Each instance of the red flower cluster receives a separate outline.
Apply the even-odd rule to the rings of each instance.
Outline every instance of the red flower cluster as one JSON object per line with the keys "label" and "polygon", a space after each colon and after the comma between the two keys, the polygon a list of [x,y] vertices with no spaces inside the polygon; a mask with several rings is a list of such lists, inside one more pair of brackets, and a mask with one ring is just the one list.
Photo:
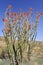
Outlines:
{"label": "red flower cluster", "polygon": [[29,17],[27,16],[29,16],[29,12],[25,12],[24,15],[25,16]]}
{"label": "red flower cluster", "polygon": [[29,23],[28,25],[28,29],[31,29],[31,25]]}
{"label": "red flower cluster", "polygon": [[17,13],[15,12],[11,12],[10,18],[11,17],[12,19],[15,15],[16,16]]}
{"label": "red flower cluster", "polygon": [[36,15],[36,19],[39,19],[40,15]]}
{"label": "red flower cluster", "polygon": [[2,18],[2,21],[5,22],[9,22],[6,18]]}
{"label": "red flower cluster", "polygon": [[2,19],[3,23],[5,20],[3,17]]}
{"label": "red flower cluster", "polygon": [[13,7],[10,5],[8,5],[8,8],[11,9]]}
{"label": "red flower cluster", "polygon": [[18,14],[21,16],[19,17],[23,17],[23,13]]}
{"label": "red flower cluster", "polygon": [[7,12],[6,13],[9,17],[9,12]]}
{"label": "red flower cluster", "polygon": [[1,19],[3,20],[1,21],[6,22],[6,19],[4,18]]}
{"label": "red flower cluster", "polygon": [[43,14],[43,12],[40,12],[41,17]]}
{"label": "red flower cluster", "polygon": [[30,12],[31,11],[34,9],[30,8]]}
{"label": "red flower cluster", "polygon": [[12,16],[16,16],[16,12],[12,12],[11,15]]}
{"label": "red flower cluster", "polygon": [[13,20],[12,21],[12,22],[16,22],[16,19],[15,19]]}

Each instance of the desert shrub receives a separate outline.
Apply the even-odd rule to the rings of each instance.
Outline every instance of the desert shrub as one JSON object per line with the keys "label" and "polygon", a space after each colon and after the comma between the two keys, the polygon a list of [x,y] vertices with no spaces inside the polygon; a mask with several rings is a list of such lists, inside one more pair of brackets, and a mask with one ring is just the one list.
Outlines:
{"label": "desert shrub", "polygon": [[[35,15],[33,14],[34,12],[32,8],[29,9],[29,11],[26,12],[19,11],[19,12],[13,12],[13,10],[12,10],[12,6],[10,5],[8,6],[8,8],[6,9],[4,18],[2,19],[4,23],[4,28],[2,32],[3,32],[3,34],[7,45],[7,51],[8,51],[9,56],[12,56],[9,58],[12,61],[13,64],[12,65],[15,65],[16,64],[16,65],[19,65],[19,63],[18,63],[18,57],[20,57],[20,60],[22,60],[22,53],[23,53],[23,51],[25,51],[24,49],[26,48],[26,45],[25,44],[27,44],[28,48],[27,54],[28,54],[28,60],[30,60],[31,48],[34,47],[34,45],[31,47],[31,45],[30,45],[30,41],[35,41],[37,35],[37,27],[38,27],[38,23],[40,23],[38,22],[40,18],[41,15],[43,14],[41,13],[41,15],[40,15],[40,13],[36,12]],[[17,44],[18,43],[18,47],[16,47],[16,45],[15,45],[15,40],[18,40]],[[18,57],[17,57],[17,52],[20,53],[20,55],[18,54]],[[2,56],[4,55],[5,52],[2,53]],[[34,18],[34,17],[36,17]],[[22,42],[22,43],[21,42]],[[34,43],[33,43],[34,44]],[[15,62],[15,63],[14,63]]]}
{"label": "desert shrub", "polygon": [[0,50],[0,58],[6,58],[7,57],[8,58],[7,48],[5,47],[1,47]]}

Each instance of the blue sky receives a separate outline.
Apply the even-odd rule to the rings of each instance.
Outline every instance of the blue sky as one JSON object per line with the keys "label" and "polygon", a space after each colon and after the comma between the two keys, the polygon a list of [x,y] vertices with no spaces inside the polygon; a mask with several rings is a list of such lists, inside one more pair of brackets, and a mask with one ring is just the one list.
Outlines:
{"label": "blue sky", "polygon": [[[34,10],[34,11],[38,10],[38,12],[43,12],[43,0],[0,0],[0,36],[4,35],[2,34],[2,30],[4,26],[3,25],[2,18],[4,15],[4,13],[8,5],[11,4],[13,6],[14,10],[14,11],[18,11],[19,8],[23,8],[24,11],[28,10],[31,6]],[[41,18],[40,19],[38,28],[38,32],[36,40],[43,41],[43,17]]]}

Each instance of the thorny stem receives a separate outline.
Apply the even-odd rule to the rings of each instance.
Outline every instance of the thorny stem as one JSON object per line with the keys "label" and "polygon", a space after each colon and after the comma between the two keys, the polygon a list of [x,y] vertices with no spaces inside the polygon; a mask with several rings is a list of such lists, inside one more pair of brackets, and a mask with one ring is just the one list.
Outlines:
{"label": "thorny stem", "polygon": [[13,46],[14,56],[16,65],[18,65],[17,56],[17,51],[15,49],[14,43]]}

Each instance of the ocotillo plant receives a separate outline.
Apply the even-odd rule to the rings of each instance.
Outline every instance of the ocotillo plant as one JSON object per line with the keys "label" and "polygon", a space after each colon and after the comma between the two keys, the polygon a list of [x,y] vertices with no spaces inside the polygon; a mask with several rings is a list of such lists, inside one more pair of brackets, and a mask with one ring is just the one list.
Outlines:
{"label": "ocotillo plant", "polygon": [[[2,19],[4,23],[4,27],[3,32],[5,40],[7,45],[7,49],[9,57],[9,58],[12,62],[13,65],[16,64],[17,65],[20,63],[18,61],[22,62],[23,54],[22,56],[23,50],[23,44],[25,48],[25,44],[29,45],[28,46],[28,52],[27,50],[28,56],[29,61],[30,59],[30,52],[31,54],[30,48],[31,50],[30,45],[30,41],[34,41],[37,35],[37,31],[38,23],[40,17],[43,13],[36,13],[35,16],[32,8],[28,9],[30,10],[26,12],[21,11],[23,10],[21,8],[19,12],[12,12],[12,7],[10,4],[5,12],[5,15],[3,19]],[[17,44],[19,45],[16,46],[15,44],[17,40],[18,41]],[[14,62],[15,60],[15,64]]]}

